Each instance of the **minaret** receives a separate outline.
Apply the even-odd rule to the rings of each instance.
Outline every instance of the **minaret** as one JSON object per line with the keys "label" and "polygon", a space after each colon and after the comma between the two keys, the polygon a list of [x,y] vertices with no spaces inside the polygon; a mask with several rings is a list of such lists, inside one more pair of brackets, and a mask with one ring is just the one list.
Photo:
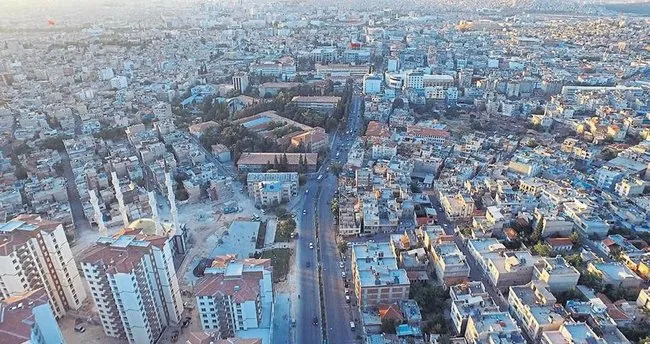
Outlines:
{"label": "minaret", "polygon": [[154,221],[156,230],[156,235],[161,235],[163,234],[163,230],[162,225],[160,221],[159,215],[157,207],[157,202],[155,192],[152,190],[148,192],[149,204],[151,208],[152,212],[152,220]]}
{"label": "minaret", "polygon": [[94,215],[96,223],[98,224],[100,237],[101,236],[103,237],[107,236],[107,229],[103,220],[103,216],[100,209],[97,196],[96,191],[91,189],[92,190],[89,190],[91,204],[94,210]]}
{"label": "minaret", "polygon": [[165,173],[165,181],[167,188],[167,194],[168,200],[170,204],[170,210],[174,227],[176,232],[179,233],[181,231],[178,219],[178,213],[175,201],[175,196],[172,183],[171,174],[168,170]]}
{"label": "minaret", "polygon": [[119,180],[115,171],[111,171],[111,176],[112,182],[115,190],[115,194],[117,199],[120,213],[124,223],[124,227],[129,227],[129,221],[125,204],[124,203],[123,195],[119,184]]}

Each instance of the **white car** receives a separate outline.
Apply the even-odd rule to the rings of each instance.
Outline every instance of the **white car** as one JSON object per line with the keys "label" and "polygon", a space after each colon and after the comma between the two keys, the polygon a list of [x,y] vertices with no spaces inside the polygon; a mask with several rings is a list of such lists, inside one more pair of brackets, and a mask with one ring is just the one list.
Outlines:
{"label": "white car", "polygon": [[312,242],[309,243],[309,248],[312,249],[314,248],[314,246]]}

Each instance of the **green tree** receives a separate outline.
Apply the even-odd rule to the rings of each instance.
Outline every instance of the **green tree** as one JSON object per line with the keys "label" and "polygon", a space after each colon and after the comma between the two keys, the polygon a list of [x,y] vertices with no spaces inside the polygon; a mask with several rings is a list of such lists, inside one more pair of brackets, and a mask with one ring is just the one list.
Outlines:
{"label": "green tree", "polygon": [[580,276],[579,281],[578,283],[589,287],[593,289],[599,293],[602,289],[602,277],[597,273],[589,271],[584,271]]}
{"label": "green tree", "polygon": [[547,257],[552,255],[553,251],[549,246],[541,242],[537,242],[533,247],[533,251],[542,256],[543,256]]}
{"label": "green tree", "polygon": [[396,333],[397,321],[394,319],[386,319],[386,318],[381,320],[381,332],[387,334],[394,334]]}
{"label": "green tree", "polygon": [[569,237],[569,238],[573,244],[574,245],[578,245],[580,242],[580,235],[577,231],[573,231]]}
{"label": "green tree", "polygon": [[343,168],[341,164],[337,162],[336,163],[332,163],[329,168],[329,170],[337,176],[341,173]]}
{"label": "green tree", "polygon": [[345,254],[347,251],[348,247],[346,242],[342,240],[342,241],[339,242],[337,246],[338,246],[338,249],[341,254]]}

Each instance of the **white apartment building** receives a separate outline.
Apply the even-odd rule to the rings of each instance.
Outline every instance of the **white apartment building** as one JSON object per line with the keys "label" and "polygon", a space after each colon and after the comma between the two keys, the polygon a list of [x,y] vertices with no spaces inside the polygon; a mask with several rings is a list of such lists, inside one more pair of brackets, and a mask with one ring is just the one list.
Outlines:
{"label": "white apartment building", "polygon": [[222,339],[234,337],[237,331],[260,328],[264,309],[270,310],[273,302],[272,279],[272,269],[270,259],[245,259],[241,261],[236,261],[233,256],[220,256],[215,258],[211,266],[205,270],[205,275],[197,281],[195,289],[196,303],[199,313],[202,329],[207,332],[218,332]]}
{"label": "white apartment building", "polygon": [[110,79],[110,83],[111,87],[119,90],[124,89],[128,87],[128,81],[126,77],[124,76],[116,76]]}
{"label": "white apartment building", "polygon": [[454,242],[441,242],[434,246],[433,250],[430,251],[433,258],[434,266],[437,275],[446,287],[462,283],[467,282],[470,273],[470,269],[463,254]]}
{"label": "white apartment building", "polygon": [[61,223],[44,220],[37,215],[20,215],[16,218],[6,223],[0,223],[0,288],[2,299],[23,295],[27,292],[41,288],[45,290],[56,319],[62,317],[67,309],[78,309],[87,297],[63,228]]}
{"label": "white apartment building", "polygon": [[419,90],[424,89],[424,74],[423,72],[415,71],[410,71],[405,74],[405,76],[403,88],[406,89],[412,89]]}
{"label": "white apartment building", "polygon": [[554,331],[559,330],[564,323],[565,311],[561,305],[555,306],[557,300],[550,291],[546,289],[544,283],[535,281],[521,286],[511,286],[509,290],[508,299],[509,306],[511,313],[523,324],[522,329],[528,333],[535,340],[539,340],[542,335],[545,331]]}
{"label": "white apartment building", "polygon": [[395,303],[401,300],[408,299],[410,287],[410,281],[405,270],[397,267],[397,259],[391,247],[390,243],[386,242],[380,243],[370,243],[352,246],[352,277],[354,285],[354,291],[361,307]]}
{"label": "white apartment building", "polygon": [[382,89],[382,84],[383,82],[382,77],[374,74],[364,75],[363,82],[363,86],[364,94],[371,95],[381,93]]}
{"label": "white apartment building", "polygon": [[533,277],[535,280],[539,280],[545,283],[551,292],[561,292],[576,288],[580,275],[577,269],[567,263],[563,257],[558,256],[554,258],[543,258],[534,266]]}
{"label": "white apartment building", "polygon": [[295,77],[296,71],[296,64],[294,59],[290,56],[286,56],[274,61],[262,61],[259,63],[252,63],[249,67],[249,73],[254,74],[265,76],[273,76],[281,78],[281,80],[291,80]]}
{"label": "white apartment building", "polygon": [[40,288],[0,302],[0,333],[2,333],[2,338],[0,341],[4,344],[60,344],[65,342],[64,338],[55,318],[46,293],[43,288]]}
{"label": "white apartment building", "polygon": [[482,282],[478,281],[464,283],[450,287],[451,305],[451,316],[456,332],[462,337],[465,333],[468,317],[479,312],[496,312],[499,310],[494,301],[487,292]]}
{"label": "white apartment building", "polygon": [[290,200],[297,195],[299,180],[298,172],[288,172],[286,173],[248,173],[247,178],[247,184],[250,197],[254,199],[256,204],[265,205],[279,204]]}
{"label": "white apartment building", "polygon": [[240,73],[235,74],[232,78],[232,84],[235,90],[242,92],[244,91],[248,88],[249,84],[249,78],[247,73],[240,72],[242,73]]}
{"label": "white apartment building", "polygon": [[445,212],[448,218],[453,219],[466,218],[471,216],[474,210],[474,201],[468,196],[464,196],[460,193],[452,195],[448,195],[440,193],[439,198],[441,205]]}
{"label": "white apartment building", "polygon": [[82,254],[81,265],[98,311],[106,336],[129,340],[130,344],[155,343],[167,326],[179,324],[183,306],[179,286],[173,262],[172,238],[152,233],[152,226],[145,226],[139,234],[123,235],[116,238],[105,237],[99,238],[95,245],[85,250]]}
{"label": "white apartment building", "polygon": [[643,194],[646,184],[644,181],[637,178],[624,178],[624,179],[615,184],[615,192],[620,196],[626,198],[635,197]]}

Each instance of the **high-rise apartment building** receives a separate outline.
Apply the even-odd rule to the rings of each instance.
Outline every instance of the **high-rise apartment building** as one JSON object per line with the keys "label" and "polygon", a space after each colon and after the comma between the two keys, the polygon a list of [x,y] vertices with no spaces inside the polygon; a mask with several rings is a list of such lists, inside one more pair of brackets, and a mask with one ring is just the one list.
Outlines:
{"label": "high-rise apartment building", "polygon": [[117,238],[101,237],[94,246],[84,251],[80,260],[83,270],[98,311],[106,335],[127,340],[131,343],[155,343],[167,326],[179,323],[183,307],[175,268],[173,262],[173,235],[167,235],[151,219],[140,219],[121,231]]}
{"label": "high-rise apartment building", "polygon": [[78,309],[86,298],[86,294],[63,228],[61,223],[44,220],[37,215],[20,215],[16,218],[6,223],[0,223],[0,291],[2,299],[6,299],[16,296],[41,288],[45,290],[56,318],[62,317],[67,309]]}

